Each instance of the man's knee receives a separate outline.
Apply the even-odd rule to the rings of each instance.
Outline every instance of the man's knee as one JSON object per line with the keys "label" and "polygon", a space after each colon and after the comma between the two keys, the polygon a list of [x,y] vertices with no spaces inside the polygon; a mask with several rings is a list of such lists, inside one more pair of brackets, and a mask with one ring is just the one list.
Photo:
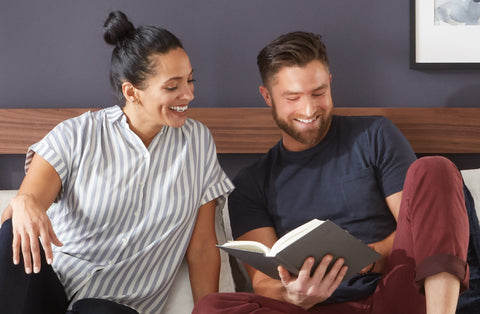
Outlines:
{"label": "man's knee", "polygon": [[257,304],[256,299],[263,297],[250,293],[238,292],[236,293],[212,293],[205,296],[196,303],[192,314],[233,313],[231,312],[244,313],[249,313],[259,308],[261,306]]}
{"label": "man's knee", "polygon": [[438,156],[431,156],[427,157],[423,157],[415,161],[410,167],[408,171],[405,183],[405,187],[412,185],[415,190],[422,189],[426,189],[432,192],[437,191],[442,191],[448,194],[452,193],[457,194],[463,190],[463,181],[460,172],[453,162],[444,157]]}
{"label": "man's knee", "polygon": [[212,293],[207,295],[202,298],[196,303],[194,308],[192,312],[192,314],[201,314],[210,313],[212,312],[212,308],[216,307],[215,305],[218,301],[218,299],[223,295],[220,293]]}
{"label": "man's knee", "polygon": [[411,165],[409,170],[417,174],[421,174],[435,178],[448,179],[456,177],[459,178],[460,174],[458,169],[453,162],[446,158],[441,156],[429,156],[420,158]]}

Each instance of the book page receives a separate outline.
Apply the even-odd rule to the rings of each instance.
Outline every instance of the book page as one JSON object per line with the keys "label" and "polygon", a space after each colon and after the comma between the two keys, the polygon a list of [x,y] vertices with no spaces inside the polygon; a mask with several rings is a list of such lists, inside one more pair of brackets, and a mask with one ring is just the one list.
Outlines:
{"label": "book page", "polygon": [[263,244],[259,242],[253,241],[229,241],[221,246],[226,247],[238,249],[245,250],[262,253],[266,255],[267,255],[270,250],[268,247]]}
{"label": "book page", "polygon": [[317,219],[313,219],[308,222],[290,231],[280,238],[272,247],[269,252],[268,256],[275,256],[277,252],[281,251],[282,249],[286,247],[300,238],[305,234],[316,228],[316,227],[320,225],[325,221]]}

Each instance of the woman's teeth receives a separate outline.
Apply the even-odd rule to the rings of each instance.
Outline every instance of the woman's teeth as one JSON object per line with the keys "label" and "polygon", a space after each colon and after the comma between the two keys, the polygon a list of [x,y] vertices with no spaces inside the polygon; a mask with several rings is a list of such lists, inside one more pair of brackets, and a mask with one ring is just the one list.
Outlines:
{"label": "woman's teeth", "polygon": [[179,112],[183,112],[187,110],[188,109],[188,105],[186,106],[175,106],[169,107],[169,109]]}

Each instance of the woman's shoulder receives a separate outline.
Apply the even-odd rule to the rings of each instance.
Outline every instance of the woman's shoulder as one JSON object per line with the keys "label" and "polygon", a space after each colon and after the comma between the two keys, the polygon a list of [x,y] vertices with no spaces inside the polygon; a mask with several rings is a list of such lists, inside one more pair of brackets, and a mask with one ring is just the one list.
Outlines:
{"label": "woman's shoulder", "polygon": [[97,121],[101,123],[106,120],[111,121],[109,122],[114,122],[118,120],[123,116],[123,112],[121,108],[117,106],[109,107],[89,110],[80,115],[71,118],[62,122],[65,123],[85,123]]}
{"label": "woman's shoulder", "polygon": [[[119,119],[122,112],[120,108],[109,107],[104,109],[92,110],[87,111],[80,115],[65,120],[59,123],[51,132],[59,132],[63,133],[67,132],[72,135],[77,134],[83,134],[86,132],[94,131],[96,129],[95,125],[101,127],[105,125],[105,121],[111,120],[114,118]],[[120,114],[117,114],[119,110]]]}

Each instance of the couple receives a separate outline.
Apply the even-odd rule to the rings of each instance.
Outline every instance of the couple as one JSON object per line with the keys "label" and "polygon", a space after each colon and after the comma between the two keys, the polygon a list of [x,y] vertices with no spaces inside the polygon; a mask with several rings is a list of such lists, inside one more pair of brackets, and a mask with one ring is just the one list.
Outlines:
{"label": "couple", "polygon": [[[115,46],[112,54],[110,77],[112,86],[124,105],[112,107],[65,121],[28,150],[26,163],[27,173],[17,195],[2,214],[0,234],[0,307],[3,313],[160,313],[181,260],[187,258],[196,313],[415,313],[454,313],[459,293],[468,287],[468,266],[466,262],[469,232],[461,177],[454,165],[442,158],[415,159],[412,149],[398,130],[386,119],[377,117],[347,118],[332,115],[331,78],[325,47],[317,35],[301,32],[285,34],[270,43],[258,55],[258,64],[263,83],[260,91],[282,131],[282,140],[255,164],[243,170],[232,184],[218,164],[214,142],[207,128],[185,116],[194,91],[193,69],[180,41],[167,30],[151,26],[134,27],[122,12],[114,11],[107,19],[103,33],[106,42]],[[246,265],[256,293],[218,294],[219,258],[214,228],[214,212],[230,192],[229,207],[234,236],[239,239],[256,240],[271,246],[278,237],[312,218],[331,219],[385,256],[348,282],[341,283],[346,267],[340,258],[327,273],[330,257],[325,256],[313,275],[309,276],[313,261],[308,258],[296,279],[279,267],[281,280],[274,280]]]}

